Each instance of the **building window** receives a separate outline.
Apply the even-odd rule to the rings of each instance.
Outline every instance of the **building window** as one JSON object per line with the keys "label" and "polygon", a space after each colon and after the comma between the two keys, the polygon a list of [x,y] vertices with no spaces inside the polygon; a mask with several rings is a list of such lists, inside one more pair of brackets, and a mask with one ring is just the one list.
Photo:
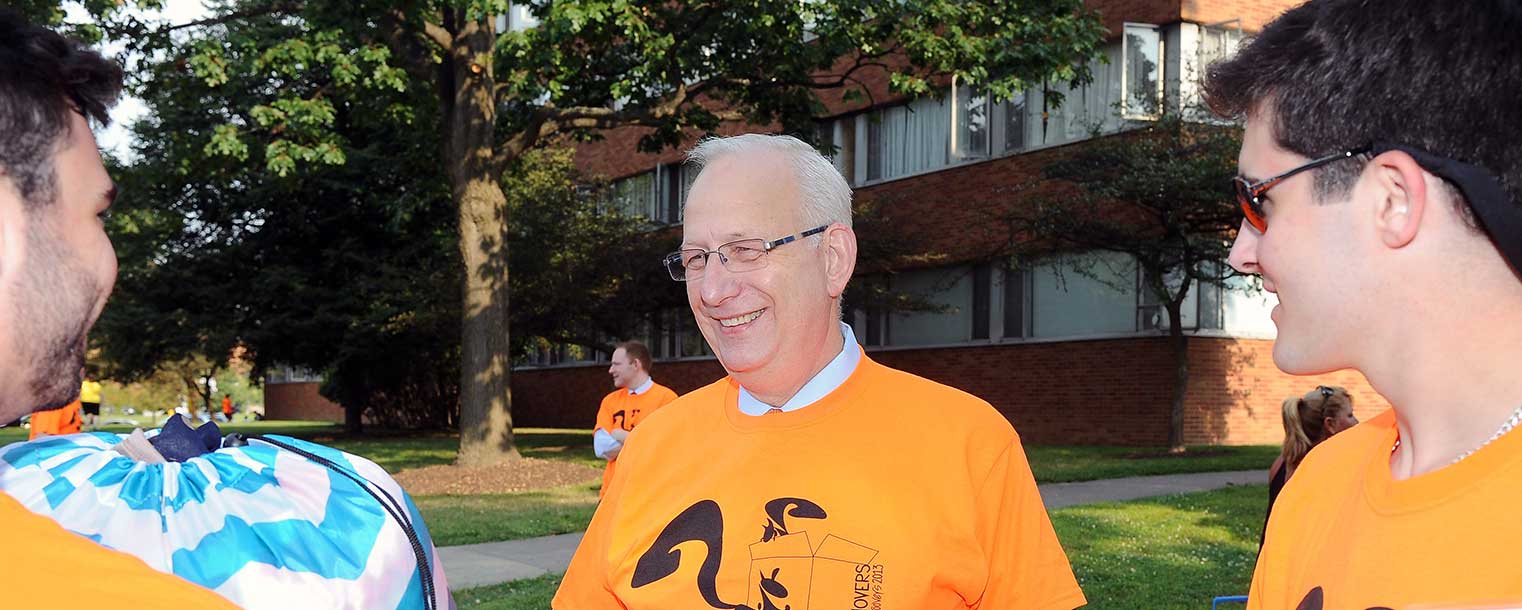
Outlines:
{"label": "building window", "polygon": [[1240,19],[1224,23],[1200,26],[1199,31],[1199,45],[1197,51],[1197,64],[1202,77],[1211,64],[1226,59],[1235,53],[1241,42],[1243,35],[1240,25]]}
{"label": "building window", "polygon": [[1158,26],[1128,23],[1124,27],[1124,37],[1121,53],[1123,99],[1122,103],[1123,117],[1128,118],[1143,119],[1154,118],[1161,108],[1164,80],[1163,65],[1161,60],[1164,55],[1163,43]]}
{"label": "building window", "polygon": [[1003,152],[1010,153],[1025,150],[1029,145],[1027,137],[1027,116],[1028,106],[1025,94],[1019,94],[1003,102]]}
{"label": "building window", "polygon": [[265,383],[270,384],[297,383],[319,383],[324,380],[323,376],[308,368],[285,365],[275,365],[265,370]]}
{"label": "building window", "polygon": [[849,185],[856,185],[855,153],[856,149],[856,116],[852,116],[839,119],[819,122],[818,140],[820,152],[830,159],[837,170]]}
{"label": "building window", "polygon": [[973,285],[971,269],[967,267],[900,272],[891,278],[890,285],[894,291],[915,295],[945,309],[941,312],[895,313],[888,317],[886,344],[898,346],[951,344],[968,342],[972,337],[973,319]]}
{"label": "building window", "polygon": [[1061,337],[1135,332],[1137,300],[1135,289],[1135,265],[1128,256],[1109,253],[1087,253],[1067,256],[1065,260],[1053,261],[1035,265],[1031,270],[1031,337]]}
{"label": "building window", "polygon": [[602,350],[574,344],[554,343],[541,339],[538,345],[530,349],[514,362],[514,366],[526,366],[537,367],[565,365],[569,366],[608,362],[610,354]]}
{"label": "building window", "polygon": [[[1221,286],[1217,283],[1195,281],[1190,287],[1181,306],[1182,327],[1189,330],[1206,329],[1220,329],[1222,316],[1221,306]],[[1138,330],[1161,330],[1169,328],[1170,322],[1166,309],[1148,285],[1144,273],[1138,273]],[[1166,282],[1170,290],[1176,290],[1182,279],[1182,273],[1173,273]],[[1206,273],[1211,272],[1207,266]]]}
{"label": "building window", "polygon": [[687,194],[698,173],[695,168],[684,163],[672,163],[658,166],[656,170],[657,201],[656,213],[650,220],[662,224],[675,224],[680,222]]}
{"label": "building window", "polygon": [[944,167],[948,164],[951,124],[949,108],[945,99],[928,97],[915,100],[908,104],[871,111],[868,116],[868,162],[867,173],[869,181],[894,178]]}
{"label": "building window", "polygon": [[882,131],[882,112],[872,112],[867,115],[867,150],[866,177],[867,181],[875,181],[883,178],[883,157],[882,148],[883,144]]}
{"label": "building window", "polygon": [[1004,271],[1002,289],[1003,294],[1002,307],[1002,338],[1022,338],[1030,336],[1030,293],[1031,275],[1028,270],[1007,268]]}
{"label": "building window", "polygon": [[648,328],[646,345],[651,349],[653,359],[672,359],[711,356],[712,352],[701,333],[691,312],[685,309],[668,309],[651,316],[651,322]]}
{"label": "building window", "polygon": [[953,114],[952,118],[951,145],[952,156],[958,160],[971,160],[987,158],[989,154],[991,129],[989,96],[965,85],[952,87],[951,109]]}
{"label": "building window", "polygon": [[648,171],[614,181],[610,187],[610,208],[627,216],[644,218],[653,220],[657,217],[656,179],[655,172]]}
{"label": "building window", "polygon": [[991,293],[992,275],[992,265],[985,263],[974,266],[972,273],[972,323],[971,340],[985,340],[990,338],[990,314],[992,302]]}
{"label": "building window", "polygon": [[506,12],[497,14],[495,21],[495,26],[498,33],[526,30],[538,26],[540,22],[531,12],[529,7],[520,2],[510,2]]}

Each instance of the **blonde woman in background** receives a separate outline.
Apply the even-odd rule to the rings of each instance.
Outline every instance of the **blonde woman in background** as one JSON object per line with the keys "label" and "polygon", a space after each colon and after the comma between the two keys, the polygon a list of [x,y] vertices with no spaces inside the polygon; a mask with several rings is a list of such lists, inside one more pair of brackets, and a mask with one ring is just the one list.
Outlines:
{"label": "blonde woman in background", "polygon": [[1357,425],[1358,421],[1353,412],[1353,399],[1346,389],[1338,386],[1318,386],[1304,396],[1287,398],[1282,404],[1282,413],[1285,437],[1280,455],[1270,468],[1269,500],[1268,513],[1271,514],[1274,502],[1288,480],[1303,459],[1316,445],[1342,431]]}

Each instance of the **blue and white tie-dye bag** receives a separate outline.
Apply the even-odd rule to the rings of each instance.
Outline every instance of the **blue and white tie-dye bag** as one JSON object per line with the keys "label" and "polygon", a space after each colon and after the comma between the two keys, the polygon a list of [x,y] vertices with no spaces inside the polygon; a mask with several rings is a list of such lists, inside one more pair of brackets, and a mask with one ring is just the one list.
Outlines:
{"label": "blue and white tie-dye bag", "polygon": [[385,471],[369,460],[309,442],[275,435],[237,447],[224,447],[181,462],[145,463],[112,450],[126,435],[89,433],[44,438],[0,448],[0,488],[36,513],[48,516],[72,531],[115,549],[137,556],[152,567],[207,587],[245,608],[279,610],[300,608],[405,609],[452,608],[446,580],[424,522],[410,498]]}

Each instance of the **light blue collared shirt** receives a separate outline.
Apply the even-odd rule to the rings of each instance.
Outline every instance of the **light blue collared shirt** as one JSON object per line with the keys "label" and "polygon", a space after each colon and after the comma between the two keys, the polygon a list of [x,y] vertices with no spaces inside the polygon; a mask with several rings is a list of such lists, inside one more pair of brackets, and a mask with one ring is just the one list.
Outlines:
{"label": "light blue collared shirt", "polygon": [[[778,407],[784,412],[791,412],[817,402],[835,390],[848,379],[857,367],[862,357],[861,350],[850,326],[844,323],[840,323],[844,340],[841,352],[802,387],[784,404]],[[771,411],[774,407],[757,399],[742,386],[739,391],[737,403],[739,410],[746,415],[761,416]]]}
{"label": "light blue collared shirt", "polygon": [[654,386],[653,377],[647,377],[646,381],[637,387],[628,390],[630,395],[640,395],[650,390]]}

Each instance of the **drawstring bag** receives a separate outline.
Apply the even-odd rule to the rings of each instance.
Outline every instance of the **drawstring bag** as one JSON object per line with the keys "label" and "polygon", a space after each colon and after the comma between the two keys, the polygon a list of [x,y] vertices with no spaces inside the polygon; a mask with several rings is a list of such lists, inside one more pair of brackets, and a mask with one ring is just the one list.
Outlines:
{"label": "drawstring bag", "polygon": [[[34,512],[51,517],[67,529],[113,549],[139,557],[150,566],[205,587],[248,609],[289,610],[298,608],[431,610],[453,608],[446,580],[427,529],[410,497],[382,468],[364,458],[298,439],[275,435],[240,438],[232,434],[224,444],[177,421],[165,426],[165,439],[152,443],[159,431],[121,435],[99,432],[47,437],[0,448],[0,488]],[[197,438],[211,451],[190,450],[181,462],[163,458],[196,443]]]}

